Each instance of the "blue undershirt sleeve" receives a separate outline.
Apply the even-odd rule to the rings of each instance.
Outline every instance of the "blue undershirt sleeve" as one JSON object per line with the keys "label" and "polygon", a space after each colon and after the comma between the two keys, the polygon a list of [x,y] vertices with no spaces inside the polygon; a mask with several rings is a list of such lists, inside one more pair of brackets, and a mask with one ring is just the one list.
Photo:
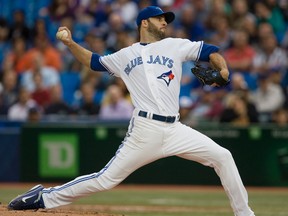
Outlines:
{"label": "blue undershirt sleeve", "polygon": [[200,61],[207,61],[208,63],[209,59],[209,55],[212,53],[217,52],[219,51],[219,47],[218,47],[214,45],[207,44],[203,44],[203,45],[199,58]]}
{"label": "blue undershirt sleeve", "polygon": [[93,53],[91,58],[90,67],[92,70],[99,71],[107,71],[107,70],[100,62],[100,58],[101,56],[99,54],[95,53]]}

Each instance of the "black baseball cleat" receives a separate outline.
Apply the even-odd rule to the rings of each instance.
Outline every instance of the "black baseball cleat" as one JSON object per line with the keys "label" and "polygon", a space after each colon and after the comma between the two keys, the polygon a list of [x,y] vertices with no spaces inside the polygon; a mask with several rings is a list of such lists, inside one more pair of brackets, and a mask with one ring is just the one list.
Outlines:
{"label": "black baseball cleat", "polygon": [[34,209],[36,210],[40,208],[45,208],[45,207],[42,196],[42,192],[44,188],[41,184],[40,184],[30,189],[30,190],[23,194],[18,196],[11,201],[8,205],[8,209],[11,210],[23,210]]}

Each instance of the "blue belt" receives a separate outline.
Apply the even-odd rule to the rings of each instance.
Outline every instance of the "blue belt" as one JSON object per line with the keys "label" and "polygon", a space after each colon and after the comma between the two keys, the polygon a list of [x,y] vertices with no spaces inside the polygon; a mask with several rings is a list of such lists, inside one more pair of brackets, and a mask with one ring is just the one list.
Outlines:
{"label": "blue belt", "polygon": [[[176,122],[174,121],[179,119],[178,118],[177,116],[163,116],[155,114],[153,114],[152,117],[152,119],[163,122],[172,123]],[[148,112],[143,111],[139,111],[138,116],[144,117],[147,118],[148,114]]]}

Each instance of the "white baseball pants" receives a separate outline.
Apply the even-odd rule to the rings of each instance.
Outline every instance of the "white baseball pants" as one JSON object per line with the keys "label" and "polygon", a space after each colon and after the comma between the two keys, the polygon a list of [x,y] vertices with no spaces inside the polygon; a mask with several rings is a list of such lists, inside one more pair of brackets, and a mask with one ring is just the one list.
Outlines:
{"label": "white baseball pants", "polygon": [[137,169],[158,159],[170,156],[178,156],[185,159],[195,161],[204,165],[212,167],[220,178],[221,182],[228,197],[235,216],[254,216],[253,212],[248,205],[248,196],[241,179],[231,153],[226,149],[220,146],[208,137],[193,129],[179,122],[171,123],[166,123],[141,117],[134,114],[130,122],[127,134],[115,155],[105,167],[99,172],[88,175],[81,176],[63,185],[44,189],[43,196],[44,203],[47,209],[69,204],[76,199],[85,196],[101,191],[111,189],[120,183],[130,174]]}

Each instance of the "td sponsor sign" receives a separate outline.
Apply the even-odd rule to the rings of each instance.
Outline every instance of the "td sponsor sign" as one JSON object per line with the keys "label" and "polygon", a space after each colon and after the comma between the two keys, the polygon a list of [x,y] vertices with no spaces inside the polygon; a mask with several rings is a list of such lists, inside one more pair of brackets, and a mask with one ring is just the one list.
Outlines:
{"label": "td sponsor sign", "polygon": [[78,136],[75,134],[41,134],[39,137],[39,167],[38,169],[40,177],[73,177],[79,175],[79,159],[78,157],[79,153],[78,148],[79,150]]}

